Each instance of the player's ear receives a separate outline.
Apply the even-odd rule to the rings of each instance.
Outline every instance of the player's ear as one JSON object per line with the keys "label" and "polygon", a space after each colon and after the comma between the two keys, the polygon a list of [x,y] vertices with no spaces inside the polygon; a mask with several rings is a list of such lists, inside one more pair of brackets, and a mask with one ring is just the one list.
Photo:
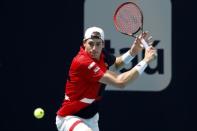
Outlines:
{"label": "player's ear", "polygon": [[86,44],[87,40],[88,39],[84,40],[83,41],[82,45],[84,46]]}

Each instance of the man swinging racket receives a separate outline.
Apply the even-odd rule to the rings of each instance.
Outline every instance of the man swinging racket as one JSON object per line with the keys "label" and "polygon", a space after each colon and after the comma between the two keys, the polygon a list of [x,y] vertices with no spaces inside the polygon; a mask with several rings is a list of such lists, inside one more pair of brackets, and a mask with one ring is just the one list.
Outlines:
{"label": "man swinging racket", "polygon": [[[116,88],[123,88],[129,83],[133,81],[142,74],[145,69],[150,62],[155,59],[156,53],[156,49],[150,45],[152,44],[150,37],[152,38],[148,32],[143,32],[136,38],[131,47],[127,52],[120,56],[116,57],[110,54],[104,50],[104,32],[101,28],[97,27],[89,27],[85,32],[83,42],[77,55],[73,59],[72,63],[70,67],[68,78],[65,87],[65,98],[63,101],[62,105],[57,112],[56,123],[58,131],[99,131],[98,123],[99,115],[98,109],[99,103],[102,99],[102,93],[104,90],[106,84],[112,85]],[[124,64],[128,64],[144,47],[142,45],[141,39],[145,40],[149,45],[149,47],[145,49],[145,55],[143,59],[135,66],[131,69],[123,73],[119,74],[112,71],[108,70],[110,66],[114,66],[114,68],[121,68]]]}

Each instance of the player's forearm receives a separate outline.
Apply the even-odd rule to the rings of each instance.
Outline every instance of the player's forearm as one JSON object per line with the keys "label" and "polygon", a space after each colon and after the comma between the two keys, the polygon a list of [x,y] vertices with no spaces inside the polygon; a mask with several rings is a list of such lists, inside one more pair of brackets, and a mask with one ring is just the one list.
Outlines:
{"label": "player's forearm", "polygon": [[121,87],[124,87],[135,80],[139,75],[138,71],[134,68],[132,68],[132,69],[128,71],[118,75],[117,78],[118,81],[122,81],[121,82],[123,86]]}
{"label": "player's forearm", "polygon": [[126,72],[122,73],[118,75],[114,72],[107,70],[109,71],[106,71],[102,78],[98,81],[105,84],[109,84],[112,85],[116,87],[123,88],[128,84],[135,80],[139,75],[143,73],[144,69],[147,67],[147,63],[146,62],[142,60],[142,61],[138,63],[135,67]]}
{"label": "player's forearm", "polygon": [[119,74],[117,74],[113,72],[108,70],[99,81],[100,82],[105,84],[109,84],[115,86],[113,87],[123,88],[129,83],[136,79],[138,75],[138,71],[136,69],[132,69],[128,71],[118,75]]}

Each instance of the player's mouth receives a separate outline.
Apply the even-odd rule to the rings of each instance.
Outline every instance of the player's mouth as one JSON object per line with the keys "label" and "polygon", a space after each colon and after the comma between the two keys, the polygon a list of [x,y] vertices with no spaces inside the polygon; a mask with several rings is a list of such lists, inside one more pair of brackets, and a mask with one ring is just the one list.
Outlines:
{"label": "player's mouth", "polygon": [[98,53],[96,52],[90,52],[91,56],[94,58],[96,58]]}

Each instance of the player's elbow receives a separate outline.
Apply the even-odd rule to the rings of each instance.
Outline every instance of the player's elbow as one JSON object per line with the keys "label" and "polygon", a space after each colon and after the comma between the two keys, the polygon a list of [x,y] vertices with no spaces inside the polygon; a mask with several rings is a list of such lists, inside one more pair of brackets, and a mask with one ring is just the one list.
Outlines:
{"label": "player's elbow", "polygon": [[119,88],[125,88],[126,87],[126,83],[122,80],[118,80],[116,83],[116,86]]}

